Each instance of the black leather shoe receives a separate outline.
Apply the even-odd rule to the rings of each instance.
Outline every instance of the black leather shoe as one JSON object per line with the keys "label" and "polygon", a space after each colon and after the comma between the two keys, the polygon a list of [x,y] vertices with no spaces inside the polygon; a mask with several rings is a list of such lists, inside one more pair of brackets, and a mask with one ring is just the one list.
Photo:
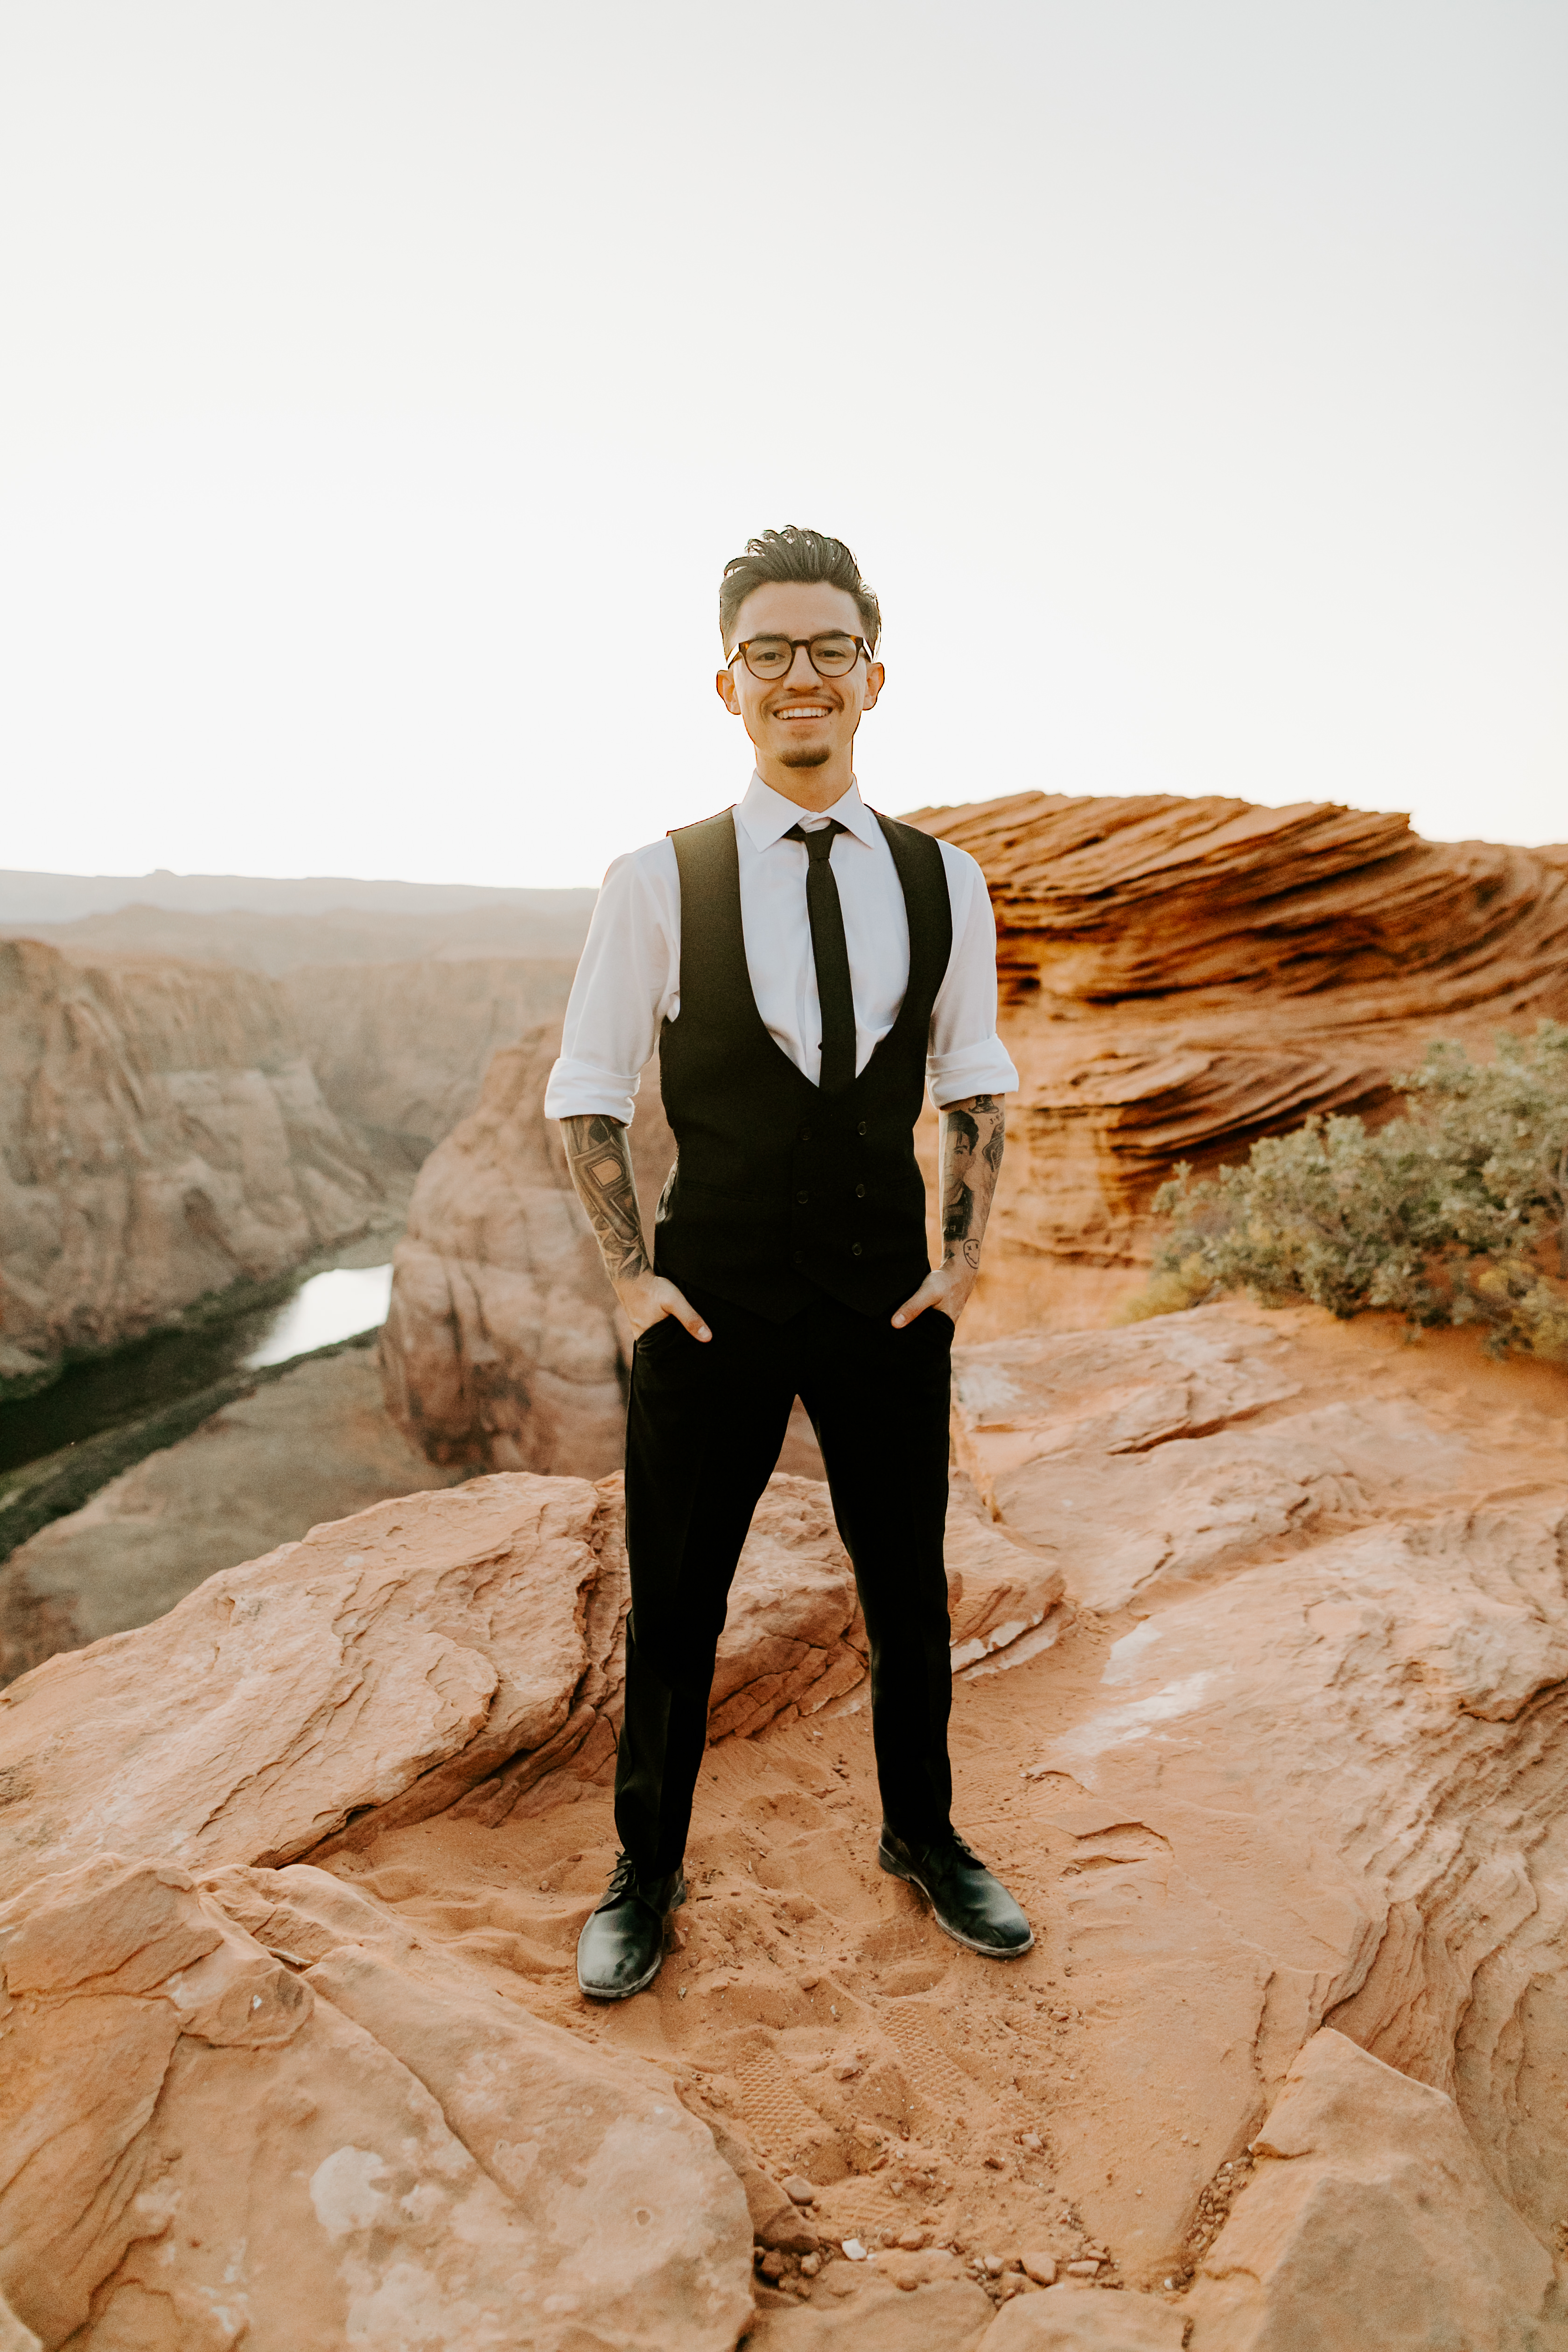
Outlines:
{"label": "black leather shoe", "polygon": [[908,1844],[883,1825],[878,1853],[879,1865],[885,1871],[918,1887],[930,1900],[937,1926],[957,1943],[985,1956],[1003,1959],[1022,1957],[1034,1946],[1034,1934],[1021,1907],[955,1832],[931,1844]]}
{"label": "black leather shoe", "polygon": [[615,1864],[604,1898],[584,1925],[576,1948],[579,1989],[589,1998],[616,2001],[638,1993],[652,1982],[662,1964],[666,1918],[687,1899],[684,1880],[679,1870],[666,1877],[648,1881],[640,1877],[624,1851]]}

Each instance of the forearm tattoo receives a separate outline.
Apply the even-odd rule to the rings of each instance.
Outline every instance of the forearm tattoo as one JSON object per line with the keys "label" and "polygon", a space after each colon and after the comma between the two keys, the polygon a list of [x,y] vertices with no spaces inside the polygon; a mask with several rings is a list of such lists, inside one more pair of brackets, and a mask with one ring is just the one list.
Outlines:
{"label": "forearm tattoo", "polygon": [[1003,1156],[1005,1121],[1005,1098],[981,1095],[944,1108],[942,1118],[941,1169],[944,1265],[959,1257],[973,1270],[979,1267],[982,1244]]}
{"label": "forearm tattoo", "polygon": [[630,1152],[628,1129],[621,1122],[605,1115],[570,1117],[561,1121],[569,1172],[597,1240],[607,1276],[615,1285],[648,1270]]}

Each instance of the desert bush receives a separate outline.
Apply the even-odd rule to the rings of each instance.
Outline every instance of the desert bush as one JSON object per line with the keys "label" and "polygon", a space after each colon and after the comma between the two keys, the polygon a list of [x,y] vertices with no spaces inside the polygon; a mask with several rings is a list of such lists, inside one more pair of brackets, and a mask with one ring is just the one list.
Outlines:
{"label": "desert bush", "polygon": [[1480,1322],[1497,1349],[1516,1346],[1547,1358],[1568,1359],[1568,1026],[1542,1021],[1531,1039],[1502,1032],[1493,1061],[1478,1065],[1456,1044],[1434,1044],[1418,1069],[1394,1081],[1410,1105],[1405,1115],[1371,1132],[1359,1118],[1313,1118],[1293,1133],[1255,1143],[1247,1161],[1199,1180],[1184,1163],[1155,1198],[1155,1212],[1172,1222],[1147,1288],[1123,1310],[1125,1320],[1180,1309],[1238,1289],[1270,1306],[1310,1300],[1345,1318],[1366,1307],[1391,1308],[1416,1326]]}

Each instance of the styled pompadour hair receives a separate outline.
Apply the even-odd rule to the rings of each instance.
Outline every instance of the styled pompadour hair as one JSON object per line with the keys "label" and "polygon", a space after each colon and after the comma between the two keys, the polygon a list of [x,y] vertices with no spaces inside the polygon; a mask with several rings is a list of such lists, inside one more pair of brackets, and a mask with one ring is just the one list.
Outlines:
{"label": "styled pompadour hair", "polygon": [[745,552],[726,563],[720,588],[719,614],[724,650],[730,651],[739,608],[756,587],[770,582],[825,583],[846,591],[855,599],[868,644],[874,649],[879,639],[882,623],[878,597],[862,577],[852,552],[843,542],[824,533],[793,525],[779,530],[770,530],[748,541]]}

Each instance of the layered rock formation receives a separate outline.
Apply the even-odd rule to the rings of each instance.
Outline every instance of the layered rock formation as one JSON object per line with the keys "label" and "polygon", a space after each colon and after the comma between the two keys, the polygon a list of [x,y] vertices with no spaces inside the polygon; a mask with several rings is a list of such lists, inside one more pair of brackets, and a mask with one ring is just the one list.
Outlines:
{"label": "layered rock formation", "polygon": [[[1568,878],[1558,853],[1421,842],[1402,819],[1320,803],[1277,811],[1219,799],[1024,796],[919,814],[914,821],[969,849],[987,874],[998,923],[1002,1032],[1021,1072],[981,1282],[966,1316],[965,1337],[1102,1325],[1147,1276],[1152,1194],[1180,1160],[1212,1164],[1321,1110],[1379,1114],[1394,1103],[1389,1082],[1438,1033],[1484,1045],[1498,1026],[1568,1014]],[[601,1473],[615,1461],[625,1368],[609,1297],[570,1196],[557,1139],[541,1115],[554,1038],[500,1063],[477,1120],[427,1166],[399,1276],[387,1356],[391,1408],[433,1459]],[[673,1151],[649,1067],[632,1134],[647,1220]],[[934,1202],[938,1124],[929,1110],[917,1138]]]}
{"label": "layered rock formation", "polygon": [[415,962],[312,964],[290,971],[279,984],[324,1097],[339,1118],[374,1144],[391,1148],[415,1167],[474,1108],[491,1056],[536,1025],[553,1022],[557,1037],[574,969],[574,961],[473,956],[458,959],[432,957]]}
{"label": "layered rock formation", "polygon": [[[392,1302],[382,1344],[388,1410],[432,1461],[598,1476],[611,1470],[623,1454],[628,1335],[571,1186],[558,1129],[542,1112],[544,1085],[559,1049],[559,1025],[538,1028],[490,1063],[479,1105],[423,1167],[395,1261]],[[675,1151],[652,1071],[646,1076],[630,1136],[646,1230]]]}
{"label": "layered rock formation", "polygon": [[[500,1475],[452,1494],[405,1496],[211,1580],[153,1627],[51,1662],[0,1701],[5,1812],[0,1907],[0,2284],[20,2320],[48,2345],[322,2347],[360,2339],[412,2352],[494,2345],[731,2347],[751,2312],[746,2152],[724,2158],[654,2070],[595,2056],[549,2021],[494,2009],[495,1989],[466,1956],[408,1929],[382,1904],[293,1856],[349,1856],[376,1834],[445,1813],[474,1833],[605,1782],[618,1719],[626,1590],[618,1485]],[[850,1574],[816,1482],[774,1480],[742,1559],[713,1695],[712,1737],[721,1740],[819,1710],[864,1678],[864,1642]],[[1056,1607],[1060,1578],[960,1498],[965,1571],[954,1583],[955,1632],[984,1654]]]}
{"label": "layered rock formation", "polygon": [[287,1273],[315,1253],[363,1231],[380,1204],[380,1187],[363,1154],[326,1104],[298,1037],[268,982],[248,974],[148,959],[79,962],[26,940],[0,945],[0,1391],[46,1380],[67,1353],[110,1348],[170,1321],[200,1299]]}
{"label": "layered rock formation", "polygon": [[[6,2294],[46,2342],[184,2347],[224,2285],[258,2344],[340,2342],[350,2322],[387,2347],[508,2339],[507,2275],[610,2347],[734,2343],[752,2235],[772,2250],[752,2339],[773,2352],[1142,2345],[1222,2352],[1339,2341],[1426,2352],[1436,2337],[1545,2352],[1568,2341],[1553,2254],[1568,2200],[1568,2130],[1561,2108],[1568,1614],[1562,1373],[1486,1360],[1463,1332],[1407,1348],[1387,1326],[1222,1307],[1098,1337],[1023,1336],[957,1350],[960,1451],[1002,1523],[955,1489],[954,1749],[958,1819],[1027,1902],[1040,1941],[1005,1970],[944,1942],[910,1891],[873,1866],[878,1805],[852,1591],[816,1483],[775,1479],[738,1576],[670,1958],[647,1999],[603,2011],[575,1994],[571,1949],[616,1846],[607,1788],[625,1595],[617,1484],[505,1475],[383,1506],[207,1583],[157,1624],[48,1664],[0,1699],[0,1926],[12,2002],[0,2059]],[[624,2087],[625,2128],[609,2156],[603,2099]],[[743,2207],[687,2128],[708,2125]],[[647,2326],[626,2318],[628,2245]],[[251,2247],[225,2282],[211,2248]],[[530,2201],[545,2179],[595,2192]]]}
{"label": "layered rock formation", "polygon": [[[413,1493],[326,1526],[252,1562],[211,1577],[154,1623],[49,1660],[0,1696],[0,1766],[15,1792],[0,1821],[0,1895],[17,1890],[44,1850],[63,1868],[157,1837],[161,1853],[193,1870],[234,1862],[283,1864],[334,1840],[359,1846],[380,1831],[450,1810],[494,1827],[549,1778],[552,1801],[605,1781],[620,1717],[627,1588],[621,1485],[503,1474],[452,1491]],[[770,1723],[816,1712],[864,1678],[866,1644],[853,1583],[821,1483],[778,1475],[763,1497],[741,1559],[713,1686],[710,1737],[752,1736]],[[1060,1623],[1061,1574],[1032,1547],[997,1530],[963,1485],[954,1489],[950,1579],[955,1666],[962,1669]]]}
{"label": "layered rock formation", "polygon": [[911,820],[971,851],[986,874],[997,919],[1003,1034],[1020,1072],[1021,1093],[1009,1110],[1008,1153],[971,1327],[979,1336],[1021,1327],[1069,1328],[1100,1321],[1142,1280],[1148,1252],[1147,1204],[1175,1162],[1241,1158],[1255,1138],[1288,1129],[1314,1111],[1376,1112],[1389,1102],[1389,1080],[1439,1034],[1483,1045],[1497,1028],[1568,1013],[1568,879],[1556,853],[1420,840],[1403,819],[1319,803],[1270,810],[1217,797],[1072,798],[1028,793],[970,806],[921,811]]}

